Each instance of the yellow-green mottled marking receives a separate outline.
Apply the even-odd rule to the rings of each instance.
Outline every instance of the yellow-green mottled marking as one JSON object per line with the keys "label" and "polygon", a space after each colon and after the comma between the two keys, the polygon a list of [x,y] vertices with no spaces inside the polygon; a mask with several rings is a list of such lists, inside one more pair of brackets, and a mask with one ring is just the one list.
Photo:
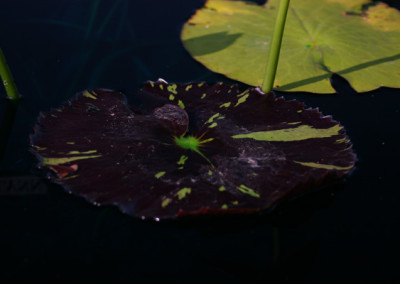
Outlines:
{"label": "yellow-green mottled marking", "polygon": [[203,86],[205,83],[203,82],[201,83],[199,83],[198,86],[199,87]]}
{"label": "yellow-green mottled marking", "polygon": [[302,110],[298,110],[297,113],[302,113],[303,111]]}
{"label": "yellow-green mottled marking", "polygon": [[201,99],[204,99],[206,97],[206,93],[204,93],[203,95],[202,93]]}
{"label": "yellow-green mottled marking", "polygon": [[243,193],[247,194],[251,196],[259,198],[260,196],[259,194],[252,189],[244,185],[241,185],[236,188]]}
{"label": "yellow-green mottled marking", "polygon": [[187,87],[186,85],[185,91],[189,91],[193,86],[194,85],[188,85]]}
{"label": "yellow-green mottled marking", "polygon": [[249,96],[249,94],[247,94],[239,98],[235,106],[233,107],[236,107],[241,104],[245,102]]}
{"label": "yellow-green mottled marking", "polygon": [[175,84],[171,84],[173,85],[169,85],[167,88],[168,91],[176,95],[177,94],[179,93],[176,91],[177,85]]}
{"label": "yellow-green mottled marking", "polygon": [[300,122],[293,122],[289,123],[286,124],[290,125],[296,125],[302,123]]}
{"label": "yellow-green mottled marking", "polygon": [[352,149],[352,145],[350,145],[345,148],[339,151],[344,151],[342,152],[347,151],[351,149]]}
{"label": "yellow-green mottled marking", "polygon": [[177,163],[179,165],[184,165],[186,161],[188,158],[188,156],[182,155]]}
{"label": "yellow-green mottled marking", "polygon": [[215,114],[208,119],[204,124],[212,123],[214,119],[218,117],[219,115],[220,117],[220,113],[217,113]]}
{"label": "yellow-green mottled marking", "polygon": [[207,127],[209,128],[213,128],[217,126],[218,124],[215,122],[213,123],[209,126]]}
{"label": "yellow-green mottled marking", "polygon": [[77,151],[71,151],[67,153],[67,155],[82,154],[90,154],[97,153],[97,150],[91,150],[83,152]]}
{"label": "yellow-green mottled marking", "polygon": [[232,138],[239,139],[250,138],[259,141],[298,141],[315,138],[325,138],[333,136],[338,135],[342,128],[338,125],[329,128],[323,129],[316,129],[311,126],[307,125],[301,125],[301,126],[294,128],[267,131],[253,132],[245,134],[241,134],[232,136]]}
{"label": "yellow-green mottled marking", "polygon": [[74,161],[86,159],[97,158],[103,156],[101,155],[90,155],[88,156],[81,156],[58,158],[43,158],[43,164],[46,165],[58,165],[63,164]]}
{"label": "yellow-green mottled marking", "polygon": [[245,91],[237,95],[237,97],[241,97],[247,95],[249,92],[249,90],[245,90]]}
{"label": "yellow-green mottled marking", "polygon": [[201,139],[200,144],[202,144],[210,142],[214,140],[214,138],[207,138],[209,139],[202,140]]}
{"label": "yellow-green mottled marking", "polygon": [[227,102],[227,103],[222,104],[218,107],[221,108],[223,107],[228,108],[231,104],[231,102]]}
{"label": "yellow-green mottled marking", "polygon": [[350,141],[346,138],[344,138],[336,140],[336,143],[346,143]]}
{"label": "yellow-green mottled marking", "polygon": [[294,162],[304,166],[316,168],[332,170],[349,170],[353,168],[353,165],[347,166],[348,167],[343,167],[332,165],[326,164],[322,164],[311,162],[304,162],[294,161]]}
{"label": "yellow-green mottled marking", "polygon": [[40,151],[48,149],[46,148],[48,147],[44,147],[34,146],[34,148]]}
{"label": "yellow-green mottled marking", "polygon": [[233,206],[234,205],[238,205],[240,203],[237,201],[232,201]]}
{"label": "yellow-green mottled marking", "polygon": [[228,205],[227,204],[223,204],[221,207],[221,209],[228,209]]}
{"label": "yellow-green mottled marking", "polygon": [[191,188],[187,187],[181,189],[174,195],[179,197],[177,198],[180,200],[186,197],[186,195],[191,193]]}
{"label": "yellow-green mottled marking", "polygon": [[169,100],[173,101],[175,98],[175,96],[171,94],[169,96]]}
{"label": "yellow-green mottled marking", "polygon": [[49,115],[55,118],[57,118],[57,116],[53,114]]}
{"label": "yellow-green mottled marking", "polygon": [[172,200],[171,198],[167,198],[163,200],[161,205],[162,207],[163,208],[164,208],[170,204]]}
{"label": "yellow-green mottled marking", "polygon": [[185,109],[185,105],[184,104],[181,100],[178,100],[178,105],[180,108]]}
{"label": "yellow-green mottled marking", "polygon": [[97,100],[97,97],[92,94],[86,90],[83,92],[83,96],[89,98],[94,99],[92,100]]}
{"label": "yellow-green mottled marking", "polygon": [[222,192],[226,190],[226,187],[224,186],[220,186],[219,189],[220,192]]}
{"label": "yellow-green mottled marking", "polygon": [[162,91],[164,88],[162,84],[160,84],[159,87]]}
{"label": "yellow-green mottled marking", "polygon": [[63,180],[67,180],[75,178],[76,178],[80,175],[73,175],[71,176],[67,176],[69,177],[60,178]]}
{"label": "yellow-green mottled marking", "polygon": [[[199,149],[200,146],[205,143],[204,141],[200,141],[199,138],[192,136],[182,136],[178,137],[174,137],[174,139],[177,145],[184,149],[188,149],[197,153],[210,163],[212,167],[214,167],[210,160],[203,154],[201,152]],[[183,169],[183,167],[182,167],[178,169]]]}
{"label": "yellow-green mottled marking", "polygon": [[149,82],[151,86],[152,87],[156,86],[155,85],[152,81]]}
{"label": "yellow-green mottled marking", "polygon": [[73,145],[76,143],[74,142],[66,142],[66,144]]}
{"label": "yellow-green mottled marking", "polygon": [[164,171],[160,171],[162,172],[159,172],[155,174],[155,178],[159,179],[160,178],[166,174],[166,172]]}
{"label": "yellow-green mottled marking", "polygon": [[208,172],[208,175],[212,176],[213,174],[213,173],[210,169]]}

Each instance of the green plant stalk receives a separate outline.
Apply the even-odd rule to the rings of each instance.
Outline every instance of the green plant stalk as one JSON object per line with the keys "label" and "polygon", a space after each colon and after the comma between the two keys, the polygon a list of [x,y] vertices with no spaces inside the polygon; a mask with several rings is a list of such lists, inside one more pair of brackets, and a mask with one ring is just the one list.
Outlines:
{"label": "green plant stalk", "polygon": [[7,94],[8,98],[17,102],[20,98],[15,84],[10,70],[8,66],[2,50],[0,48],[0,76],[1,78]]}
{"label": "green plant stalk", "polygon": [[290,0],[281,0],[280,3],[277,16],[275,23],[274,29],[270,46],[269,54],[263,82],[262,86],[262,90],[264,93],[268,93],[272,90],[275,78],[277,68],[278,64],[279,56],[282,40],[286,19],[288,9]]}

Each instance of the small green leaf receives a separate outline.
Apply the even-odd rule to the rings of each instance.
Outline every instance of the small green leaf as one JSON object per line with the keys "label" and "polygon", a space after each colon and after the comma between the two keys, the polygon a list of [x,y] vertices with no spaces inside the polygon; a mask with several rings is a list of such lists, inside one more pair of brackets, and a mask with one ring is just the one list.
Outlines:
{"label": "small green leaf", "polygon": [[[329,80],[332,73],[336,73],[348,80],[355,90],[360,92],[375,89],[382,86],[391,87],[400,87],[400,15],[399,11],[384,4],[365,0],[292,0],[289,8],[277,73],[274,86],[279,90],[302,91],[325,93],[334,92]],[[279,0],[270,0],[263,6],[247,2],[228,0],[210,0],[183,26],[182,39],[186,48],[194,58],[212,70],[244,83],[261,87],[277,8]]]}

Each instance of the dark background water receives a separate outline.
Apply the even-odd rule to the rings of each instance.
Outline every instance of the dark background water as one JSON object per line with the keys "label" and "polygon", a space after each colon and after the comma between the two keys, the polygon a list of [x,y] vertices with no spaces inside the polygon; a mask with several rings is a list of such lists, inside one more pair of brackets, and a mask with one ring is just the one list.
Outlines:
{"label": "dark background water", "polygon": [[[299,93],[276,93],[290,99],[296,98],[313,107],[319,107],[324,114],[331,114],[345,126],[359,159],[356,170],[348,180],[325,188],[281,205],[273,212],[262,217],[200,218],[170,222],[145,222],[125,215],[112,207],[95,207],[76,196],[66,194],[61,187],[50,183],[36,166],[37,162],[29,152],[29,136],[39,112],[58,106],[78,91],[93,87],[101,87],[121,90],[130,97],[146,80],[162,78],[170,82],[206,81],[210,83],[219,81],[232,82],[195,62],[183,48],[179,36],[183,23],[204,4],[204,0],[131,1],[59,0],[55,1],[1,0],[0,17],[0,45],[7,58],[23,100],[18,110],[5,156],[0,166],[0,283],[26,280],[49,280],[53,282],[71,282],[77,279],[91,281],[104,280],[137,283],[151,283],[157,281],[180,283],[393,283],[400,280],[398,274],[399,237],[400,233],[398,170],[400,136],[398,124],[400,120],[400,89],[381,88],[371,92],[358,94],[339,77],[332,78],[338,94],[322,95]],[[0,119],[4,118],[6,99],[0,101]],[[398,1],[385,1],[400,9]],[[274,232],[280,235],[274,242]],[[6,97],[2,88],[1,97]]]}

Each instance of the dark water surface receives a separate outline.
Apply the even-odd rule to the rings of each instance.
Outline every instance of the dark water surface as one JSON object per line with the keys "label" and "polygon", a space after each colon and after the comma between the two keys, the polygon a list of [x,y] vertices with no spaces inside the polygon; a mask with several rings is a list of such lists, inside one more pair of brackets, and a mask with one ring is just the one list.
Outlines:
{"label": "dark water surface", "polygon": [[[0,45],[7,58],[23,100],[18,110],[5,155],[0,168],[0,283],[37,280],[68,283],[78,280],[141,283],[154,283],[159,280],[168,283],[399,283],[398,264],[400,227],[398,178],[399,174],[400,146],[400,89],[383,88],[367,93],[357,94],[339,77],[332,78],[338,93],[331,96],[300,93],[277,93],[289,99],[296,98],[313,107],[319,107],[324,114],[331,114],[345,126],[359,159],[356,170],[347,180],[281,205],[272,213],[262,217],[200,218],[161,223],[142,221],[125,215],[112,207],[94,207],[79,197],[66,194],[61,187],[46,180],[44,173],[36,168],[37,160],[28,152],[30,135],[38,113],[59,106],[78,91],[94,87],[104,87],[123,91],[129,97],[147,80],[156,80],[161,77],[170,82],[206,81],[210,83],[220,81],[233,82],[208,70],[193,60],[182,46],[179,36],[183,23],[204,4],[202,0],[139,1],[117,0],[109,1],[79,0],[1,0],[0,17]],[[0,99],[0,123],[4,119],[6,100]],[[390,5],[400,8],[398,1],[387,1]],[[6,95],[1,88],[2,99]]]}

